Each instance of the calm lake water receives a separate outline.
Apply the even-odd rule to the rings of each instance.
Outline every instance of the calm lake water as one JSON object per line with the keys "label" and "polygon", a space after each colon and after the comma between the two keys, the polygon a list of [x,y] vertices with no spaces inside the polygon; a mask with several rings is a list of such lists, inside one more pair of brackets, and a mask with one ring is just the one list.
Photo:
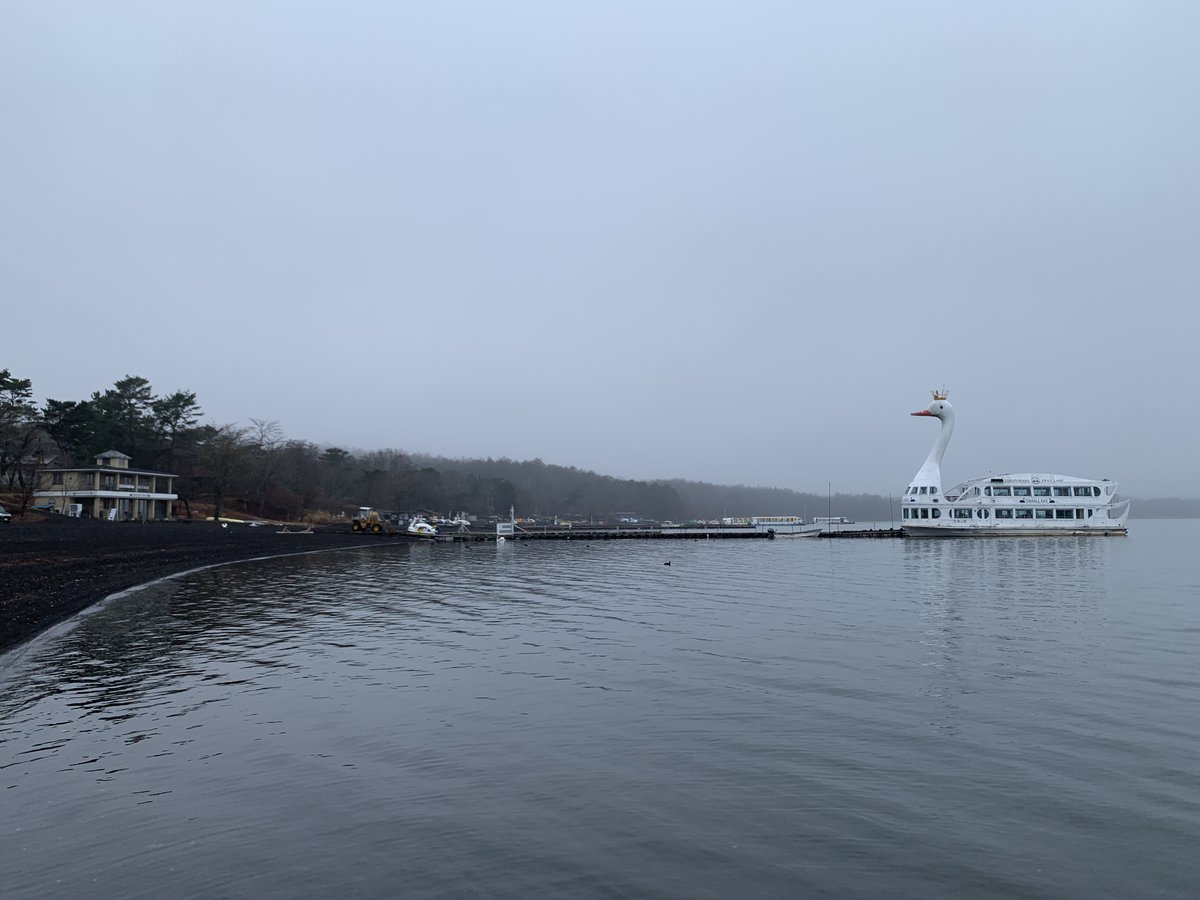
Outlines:
{"label": "calm lake water", "polygon": [[34,897],[941,897],[1000,898],[1195,897],[1200,889],[1200,522],[1134,521],[1129,538],[522,543],[371,548],[208,569],[124,595],[0,659],[0,883],[6,899]]}

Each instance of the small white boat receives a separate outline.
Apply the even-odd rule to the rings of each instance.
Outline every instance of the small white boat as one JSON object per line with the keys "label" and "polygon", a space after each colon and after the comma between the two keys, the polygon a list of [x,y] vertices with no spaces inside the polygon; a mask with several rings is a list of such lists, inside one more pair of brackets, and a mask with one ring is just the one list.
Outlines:
{"label": "small white boat", "polygon": [[902,495],[902,529],[906,536],[949,536],[982,535],[1009,536],[1097,534],[1122,535],[1127,532],[1125,524],[1129,511],[1129,500],[1118,498],[1116,482],[1074,476],[1026,472],[974,478],[943,492],[940,465],[954,427],[954,411],[945,391],[934,391],[931,405],[911,415],[939,418],[940,432],[924,464]]}
{"label": "small white boat", "polygon": [[757,516],[750,518],[749,524],[758,531],[767,533],[780,538],[803,537],[816,537],[823,531],[821,524],[807,523],[799,516]]}
{"label": "small white boat", "polygon": [[438,533],[436,528],[420,516],[414,516],[407,525],[406,532],[409,536],[426,537],[435,537]]}

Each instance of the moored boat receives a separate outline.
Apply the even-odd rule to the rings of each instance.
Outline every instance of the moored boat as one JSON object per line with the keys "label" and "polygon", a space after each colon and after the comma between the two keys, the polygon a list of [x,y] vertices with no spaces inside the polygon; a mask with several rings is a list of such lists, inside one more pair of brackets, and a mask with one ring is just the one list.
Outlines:
{"label": "moored boat", "polygon": [[820,534],[823,526],[813,523],[806,523],[801,516],[758,516],[750,518],[749,524],[758,531],[767,533],[777,537],[814,537]]}
{"label": "moored boat", "polygon": [[1117,484],[1109,480],[1032,472],[982,476],[962,483],[943,493],[940,464],[954,428],[955,414],[945,391],[934,391],[931,405],[911,415],[939,418],[940,431],[925,462],[902,496],[902,526],[905,536],[953,536],[976,535],[1013,536],[1091,534],[1124,535],[1127,531],[1125,523],[1129,513],[1129,500],[1117,496]]}
{"label": "moored boat", "polygon": [[437,528],[430,524],[422,516],[413,516],[409,522],[405,530],[406,534],[410,536],[424,538],[432,538],[437,536]]}

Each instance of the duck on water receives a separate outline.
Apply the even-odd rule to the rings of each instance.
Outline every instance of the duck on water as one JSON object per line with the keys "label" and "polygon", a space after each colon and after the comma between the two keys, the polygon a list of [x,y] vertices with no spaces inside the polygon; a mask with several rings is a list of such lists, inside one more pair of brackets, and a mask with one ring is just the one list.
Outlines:
{"label": "duck on water", "polygon": [[1129,509],[1129,500],[1117,498],[1115,482],[1059,474],[1023,473],[984,476],[961,483],[947,491],[942,490],[941,462],[954,428],[954,411],[945,391],[934,391],[931,405],[911,415],[940,419],[940,430],[926,460],[902,496],[902,529],[907,536],[954,536],[977,535],[1011,536],[1099,534],[1124,536]]}

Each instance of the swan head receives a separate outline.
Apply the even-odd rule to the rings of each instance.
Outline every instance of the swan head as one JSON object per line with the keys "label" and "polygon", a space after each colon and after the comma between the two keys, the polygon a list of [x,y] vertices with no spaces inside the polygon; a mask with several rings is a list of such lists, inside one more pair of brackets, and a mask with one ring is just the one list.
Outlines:
{"label": "swan head", "polygon": [[944,419],[953,417],[953,407],[947,399],[946,391],[933,391],[933,400],[927,408],[911,413],[912,416],[929,416]]}

